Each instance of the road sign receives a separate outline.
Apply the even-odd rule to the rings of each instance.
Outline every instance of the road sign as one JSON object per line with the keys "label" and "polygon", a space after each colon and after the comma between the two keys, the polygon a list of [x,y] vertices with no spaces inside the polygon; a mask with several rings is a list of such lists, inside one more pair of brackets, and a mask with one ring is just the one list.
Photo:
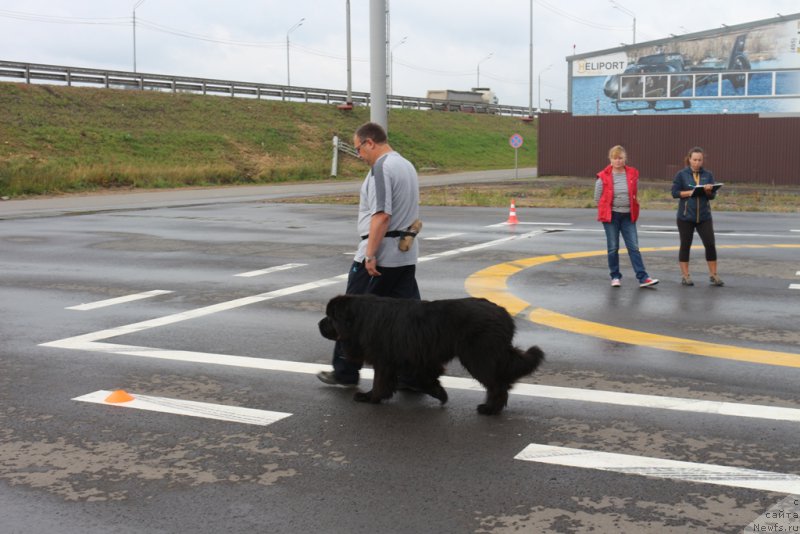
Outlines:
{"label": "road sign", "polygon": [[514,133],[509,139],[509,143],[513,148],[517,149],[522,146],[523,142],[523,138],[520,134]]}
{"label": "road sign", "polygon": [[515,179],[518,178],[518,149],[523,145],[523,139],[521,135],[516,133],[509,138],[509,142],[510,146],[514,148],[515,152]]}

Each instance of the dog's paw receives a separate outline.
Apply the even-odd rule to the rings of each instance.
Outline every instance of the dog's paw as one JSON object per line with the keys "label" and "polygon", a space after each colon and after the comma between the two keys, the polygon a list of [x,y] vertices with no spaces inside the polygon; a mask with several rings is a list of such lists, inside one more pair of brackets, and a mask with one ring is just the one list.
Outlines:
{"label": "dog's paw", "polygon": [[488,404],[480,404],[477,408],[478,413],[484,415],[495,415],[499,413],[502,409],[502,407],[493,406]]}
{"label": "dog's paw", "polygon": [[427,391],[429,395],[439,400],[443,406],[448,400],[448,395],[445,389],[439,385],[438,387]]}

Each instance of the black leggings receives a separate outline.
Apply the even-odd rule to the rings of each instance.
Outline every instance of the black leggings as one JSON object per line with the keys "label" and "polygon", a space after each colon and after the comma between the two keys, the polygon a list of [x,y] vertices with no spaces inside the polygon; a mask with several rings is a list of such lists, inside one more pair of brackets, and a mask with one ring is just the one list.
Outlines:
{"label": "black leggings", "polygon": [[680,239],[679,262],[689,262],[690,250],[692,243],[695,228],[700,237],[705,248],[705,257],[707,261],[717,261],[713,223],[711,219],[698,223],[678,219],[677,223]]}

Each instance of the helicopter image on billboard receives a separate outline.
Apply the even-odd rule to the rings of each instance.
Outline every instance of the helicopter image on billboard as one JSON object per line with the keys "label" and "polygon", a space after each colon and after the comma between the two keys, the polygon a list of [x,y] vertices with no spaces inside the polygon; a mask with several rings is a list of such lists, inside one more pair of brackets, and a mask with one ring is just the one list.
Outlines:
{"label": "helicopter image on billboard", "polygon": [[[746,34],[737,36],[728,58],[727,62],[714,58],[707,58],[692,66],[681,53],[660,53],[639,57],[635,62],[628,65],[622,74],[611,75],[605,79],[603,90],[605,95],[611,98],[619,111],[629,111],[637,109],[667,110],[675,108],[675,103],[684,108],[692,107],[689,99],[679,99],[687,90],[691,93],[693,85],[695,89],[720,81],[719,72],[732,71],[732,74],[722,76],[722,81],[728,81],[737,91],[745,85],[747,76],[743,71],[750,71],[750,62],[744,50]],[[686,76],[675,75],[686,72]],[[669,74],[672,76],[659,76],[662,74]],[[660,101],[669,103],[659,105]]]}

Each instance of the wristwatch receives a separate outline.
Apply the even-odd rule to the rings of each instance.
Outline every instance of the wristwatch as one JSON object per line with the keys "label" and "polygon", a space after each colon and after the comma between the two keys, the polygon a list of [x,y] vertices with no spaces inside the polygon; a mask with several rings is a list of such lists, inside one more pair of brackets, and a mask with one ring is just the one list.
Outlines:
{"label": "wristwatch", "polygon": [[377,257],[375,256],[365,256],[364,261],[366,263],[377,259]]}

